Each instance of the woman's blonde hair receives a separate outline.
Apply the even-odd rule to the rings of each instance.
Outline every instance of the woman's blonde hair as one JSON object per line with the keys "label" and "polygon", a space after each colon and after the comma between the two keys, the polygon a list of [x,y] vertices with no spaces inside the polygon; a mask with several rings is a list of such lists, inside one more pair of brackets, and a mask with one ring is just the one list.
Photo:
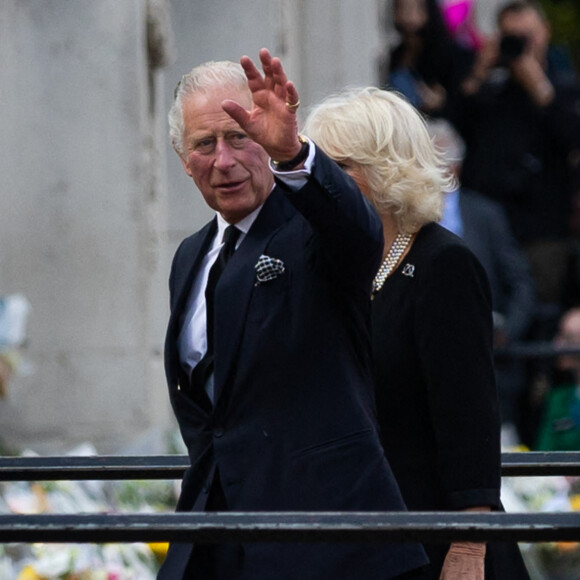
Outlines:
{"label": "woman's blonde hair", "polygon": [[395,218],[400,233],[414,233],[427,222],[440,221],[444,192],[455,188],[454,180],[428,134],[425,122],[419,113],[401,96],[394,92],[371,87],[346,90],[328,98],[312,109],[305,123],[304,131],[321,149],[338,162],[348,160],[359,166],[369,186],[371,201],[380,214],[389,213]]}

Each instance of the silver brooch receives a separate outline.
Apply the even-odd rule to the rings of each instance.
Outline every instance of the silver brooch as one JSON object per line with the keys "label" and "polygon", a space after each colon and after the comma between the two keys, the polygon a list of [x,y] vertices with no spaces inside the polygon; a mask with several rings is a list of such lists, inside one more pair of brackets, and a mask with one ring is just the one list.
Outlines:
{"label": "silver brooch", "polygon": [[407,263],[404,267],[402,271],[402,274],[409,277],[414,277],[415,266],[413,264]]}

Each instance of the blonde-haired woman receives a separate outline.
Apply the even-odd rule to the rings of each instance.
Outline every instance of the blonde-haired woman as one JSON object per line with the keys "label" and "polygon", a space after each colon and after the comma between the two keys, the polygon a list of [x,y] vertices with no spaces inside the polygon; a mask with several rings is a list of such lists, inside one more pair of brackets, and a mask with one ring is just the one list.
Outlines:
{"label": "blonde-haired woman", "polygon": [[[460,239],[436,223],[440,219],[444,192],[454,186],[418,112],[398,94],[376,88],[352,89],[326,99],[310,112],[303,131],[350,175],[381,216],[385,242],[383,261],[374,280],[371,303],[377,408],[384,448],[408,507],[414,511],[479,510],[500,509],[500,420],[493,368],[491,296],[484,268]],[[487,546],[482,543],[457,542],[450,545],[426,545],[431,564],[425,578],[467,580],[488,578],[526,578],[526,574],[516,544]]]}

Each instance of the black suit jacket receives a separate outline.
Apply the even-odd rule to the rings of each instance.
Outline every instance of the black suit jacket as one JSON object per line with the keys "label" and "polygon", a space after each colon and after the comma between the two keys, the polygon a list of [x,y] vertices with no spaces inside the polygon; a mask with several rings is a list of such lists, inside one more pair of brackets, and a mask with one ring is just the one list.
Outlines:
{"label": "black suit jacket", "polygon": [[463,227],[462,238],[478,258],[486,271],[491,288],[494,311],[501,313],[505,318],[505,332],[510,341],[521,340],[528,329],[534,313],[535,297],[534,284],[529,264],[512,232],[503,208],[497,203],[473,191],[462,189],[459,196],[459,205]]}
{"label": "black suit jacket", "polygon": [[[170,280],[171,314],[166,343],[166,368],[170,397],[192,464],[185,475],[178,510],[204,510],[210,478],[218,469],[228,507],[234,511],[285,510],[354,511],[399,510],[405,508],[378,439],[370,364],[369,299],[372,279],[382,255],[382,228],[378,217],[350,179],[319,150],[308,185],[293,193],[278,183],[218,282],[215,297],[215,408],[210,407],[203,393],[192,399],[179,389],[181,371],[176,344],[191,284],[216,228],[212,222],[182,243],[175,256]],[[425,560],[421,548],[415,544],[384,545],[246,544],[242,579],[386,579],[421,565]],[[171,547],[159,578],[181,578],[192,546],[177,543]],[[257,284],[255,266],[262,254],[284,261],[285,273],[268,282]]]}

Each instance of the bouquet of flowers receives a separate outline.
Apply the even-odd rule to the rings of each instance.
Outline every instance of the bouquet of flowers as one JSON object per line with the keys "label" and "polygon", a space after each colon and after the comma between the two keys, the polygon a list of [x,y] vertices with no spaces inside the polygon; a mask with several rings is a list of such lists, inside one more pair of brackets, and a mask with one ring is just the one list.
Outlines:
{"label": "bouquet of flowers", "polygon": [[[0,580],[154,580],[167,549],[167,544],[126,543],[122,544],[8,544],[0,547]],[[174,481],[69,481],[33,482],[0,482],[0,512],[28,514],[53,513],[103,513],[173,511],[176,500]],[[73,455],[96,454],[89,445],[74,451]]]}
{"label": "bouquet of flowers", "polygon": [[[504,478],[502,482],[502,502],[507,512],[561,512],[580,511],[580,477],[554,476],[550,477],[520,477]],[[532,580],[580,580],[580,542],[551,542],[550,543],[522,544],[520,546]]]}

